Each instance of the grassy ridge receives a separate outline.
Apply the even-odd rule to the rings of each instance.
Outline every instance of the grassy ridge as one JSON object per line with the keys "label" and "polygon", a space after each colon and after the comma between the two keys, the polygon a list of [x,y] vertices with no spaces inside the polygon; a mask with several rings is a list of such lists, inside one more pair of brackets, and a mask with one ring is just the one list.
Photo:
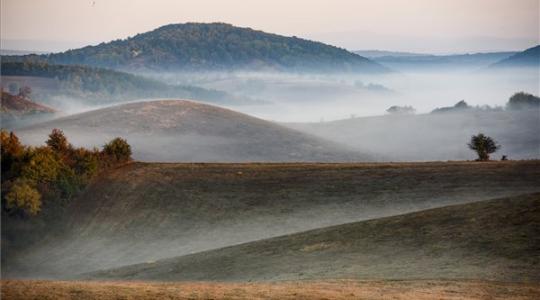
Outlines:
{"label": "grassy ridge", "polygon": [[2,238],[13,237],[11,241],[2,240],[2,276],[7,277],[19,276],[32,277],[40,276],[69,278],[74,274],[179,256],[302,231],[357,221],[388,216],[448,205],[540,191],[540,161],[509,161],[485,163],[463,162],[441,163],[329,164],[164,164],[134,163],[115,170],[95,182],[84,191],[61,216],[55,216],[50,223],[37,218],[37,228],[16,220],[2,218]]}
{"label": "grassy ridge", "polygon": [[438,278],[494,280],[498,281],[537,282],[540,278],[538,249],[540,249],[540,193],[529,195],[451,206],[402,215],[320,229],[221,249],[93,273],[88,278],[102,279],[159,280],[168,281],[191,280],[244,281],[354,278],[359,279],[432,279]]}

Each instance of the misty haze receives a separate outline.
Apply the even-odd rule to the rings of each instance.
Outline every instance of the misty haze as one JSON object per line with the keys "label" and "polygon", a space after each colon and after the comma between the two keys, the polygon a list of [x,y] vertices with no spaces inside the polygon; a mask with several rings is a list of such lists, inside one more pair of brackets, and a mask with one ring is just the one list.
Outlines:
{"label": "misty haze", "polygon": [[538,1],[401,1],[267,2],[252,4],[234,0],[227,4],[212,0],[147,2],[54,0],[43,2],[1,0],[1,173],[1,270],[3,299],[159,299],[540,299],[540,150],[540,54]]}

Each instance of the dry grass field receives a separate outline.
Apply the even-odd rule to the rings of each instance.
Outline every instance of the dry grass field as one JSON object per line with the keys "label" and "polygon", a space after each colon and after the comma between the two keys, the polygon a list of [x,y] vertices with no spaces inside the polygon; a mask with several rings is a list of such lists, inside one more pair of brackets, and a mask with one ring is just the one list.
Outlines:
{"label": "dry grass field", "polygon": [[54,299],[62,300],[73,299],[123,299],[127,300],[148,299],[168,299],[172,300],[205,299],[243,299],[247,300],[268,299],[284,300],[301,299],[309,300],[324,299],[396,299],[411,300],[446,299],[502,299],[515,300],[540,298],[540,285],[533,284],[504,283],[484,281],[446,281],[442,280],[400,281],[356,281],[350,280],[328,281],[313,281],[262,283],[232,283],[184,282],[176,283],[142,282],[88,281],[24,281],[8,280],[2,282],[2,299],[9,300],[31,300]]}
{"label": "dry grass field", "polygon": [[412,212],[449,205],[540,192],[540,161],[510,161],[484,163],[468,162],[349,164],[178,164],[133,163],[115,170],[101,177],[70,203],[59,216],[41,216],[32,221],[2,218],[2,278],[40,278],[71,279],[72,275],[185,255],[318,228]]}

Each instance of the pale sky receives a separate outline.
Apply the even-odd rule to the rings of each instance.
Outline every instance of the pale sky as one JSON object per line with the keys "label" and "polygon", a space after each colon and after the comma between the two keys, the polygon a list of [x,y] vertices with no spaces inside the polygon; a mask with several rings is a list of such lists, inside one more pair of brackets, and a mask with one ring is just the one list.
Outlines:
{"label": "pale sky", "polygon": [[290,36],[294,35],[317,40],[352,50],[363,49],[376,49],[433,53],[457,53],[506,50],[518,50],[539,44],[539,0],[327,0],[213,0],[10,0],[1,0],[1,36],[3,49],[57,51],[123,38],[154,29],[160,26],[172,23],[199,22],[224,22],[239,26]]}

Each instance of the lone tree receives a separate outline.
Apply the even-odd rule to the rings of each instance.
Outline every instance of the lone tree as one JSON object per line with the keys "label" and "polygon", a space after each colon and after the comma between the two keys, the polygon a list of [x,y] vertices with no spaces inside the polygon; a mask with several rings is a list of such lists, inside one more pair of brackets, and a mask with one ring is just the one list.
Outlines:
{"label": "lone tree", "polygon": [[48,146],[55,151],[59,153],[65,153],[70,147],[70,146],[62,130],[54,128],[49,136],[49,138],[46,142],[47,146]]}
{"label": "lone tree", "polygon": [[491,138],[481,133],[477,135],[473,135],[471,138],[470,143],[468,143],[468,147],[472,150],[476,151],[478,157],[477,161],[485,161],[489,160],[489,155],[497,151],[501,146],[497,144],[497,142]]}
{"label": "lone tree", "polygon": [[117,162],[125,162],[131,160],[132,151],[130,146],[125,139],[117,137],[108,143],[104,145],[103,152],[108,156],[113,158]]}

